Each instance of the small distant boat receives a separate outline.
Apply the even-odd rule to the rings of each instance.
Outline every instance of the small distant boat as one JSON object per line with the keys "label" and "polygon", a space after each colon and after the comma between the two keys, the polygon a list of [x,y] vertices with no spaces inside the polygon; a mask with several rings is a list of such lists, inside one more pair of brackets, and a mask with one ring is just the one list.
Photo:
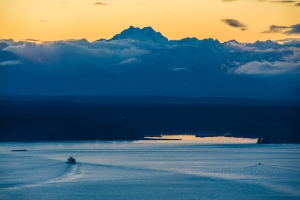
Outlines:
{"label": "small distant boat", "polygon": [[71,156],[67,159],[67,163],[76,163],[76,160]]}

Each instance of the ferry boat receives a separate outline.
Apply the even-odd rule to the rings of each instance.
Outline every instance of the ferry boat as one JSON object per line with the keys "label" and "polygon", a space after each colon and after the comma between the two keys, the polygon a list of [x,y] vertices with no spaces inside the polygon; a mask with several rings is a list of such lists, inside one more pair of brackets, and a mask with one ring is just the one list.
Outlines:
{"label": "ferry boat", "polygon": [[76,160],[71,156],[67,159],[67,163],[76,163]]}

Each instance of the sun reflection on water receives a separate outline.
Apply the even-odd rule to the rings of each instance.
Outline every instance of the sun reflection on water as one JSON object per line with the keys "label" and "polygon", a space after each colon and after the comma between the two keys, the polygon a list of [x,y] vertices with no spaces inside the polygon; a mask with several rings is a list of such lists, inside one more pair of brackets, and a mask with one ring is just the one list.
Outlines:
{"label": "sun reflection on water", "polygon": [[196,135],[161,135],[161,137],[145,137],[145,139],[159,141],[163,141],[182,142],[187,142],[206,143],[218,143],[222,144],[239,143],[247,143],[245,144],[253,143],[257,143],[257,138],[243,138],[227,137],[223,136],[209,137],[196,137]]}

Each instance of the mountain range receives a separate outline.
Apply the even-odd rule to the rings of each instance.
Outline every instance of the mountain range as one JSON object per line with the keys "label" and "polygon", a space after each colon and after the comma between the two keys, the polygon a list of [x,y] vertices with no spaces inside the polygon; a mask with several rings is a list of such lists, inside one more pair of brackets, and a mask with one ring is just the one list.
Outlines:
{"label": "mountain range", "polygon": [[242,43],[232,40],[222,43],[217,40],[211,39],[184,38],[180,40],[170,40],[150,27],[140,28],[132,26],[109,39],[101,39],[91,42],[85,39],[77,40],[69,40],[50,42],[36,42],[32,40],[21,41],[5,40],[0,40],[0,94],[29,95],[35,94],[40,95],[120,95],[132,96],[155,95],[185,97],[218,97],[268,99],[300,99],[300,48],[299,41],[291,41],[280,44],[274,41],[257,41],[253,43]]}

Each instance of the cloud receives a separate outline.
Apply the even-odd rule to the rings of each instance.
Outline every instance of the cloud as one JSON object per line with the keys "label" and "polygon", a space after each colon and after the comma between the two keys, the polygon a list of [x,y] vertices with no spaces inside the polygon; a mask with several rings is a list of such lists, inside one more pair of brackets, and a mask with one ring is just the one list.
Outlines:
{"label": "cloud", "polygon": [[[297,3],[293,5],[296,6],[300,6],[300,2],[296,0],[255,0],[258,2],[274,3],[290,4],[295,3]],[[238,0],[221,0],[224,2],[229,2],[236,1]]]}
{"label": "cloud", "polygon": [[107,60],[111,59],[111,63],[112,62],[118,63],[125,59],[133,58],[149,53],[147,49],[140,48],[129,43],[122,41],[117,41],[108,42],[104,41],[100,42],[95,42],[91,43],[86,40],[72,40],[68,41],[64,41],[43,43],[39,44],[29,42],[25,42],[19,45],[15,45],[9,46],[4,49],[5,51],[9,51],[23,58],[24,59],[34,63],[53,63],[58,62],[63,59],[65,55],[70,54],[77,55],[76,58],[83,58],[87,61],[99,65],[103,64],[103,60]]}
{"label": "cloud", "polygon": [[225,44],[224,45],[226,49],[236,51],[254,51],[258,48],[252,47],[250,47],[245,44],[241,43],[234,42],[230,41],[231,42],[228,42]]}
{"label": "cloud", "polygon": [[289,74],[300,74],[300,61],[296,62],[279,62],[281,61],[271,62],[265,61],[261,62],[257,61],[253,61],[245,64],[235,69],[231,70],[233,74],[237,74],[256,75],[270,75]]}
{"label": "cloud", "polygon": [[132,63],[137,62],[137,58],[128,58],[130,59],[126,59],[119,63],[122,65],[124,64],[128,64]]}
{"label": "cloud", "polygon": [[11,46],[20,45],[24,43],[25,42],[21,41],[16,42],[12,39],[0,39],[0,42],[3,43],[8,44],[6,45]]}
{"label": "cloud", "polygon": [[233,19],[222,19],[221,21],[232,27],[237,28],[238,28],[243,31],[246,31],[247,29],[246,25],[244,24],[243,24],[237,20]]}
{"label": "cloud", "polygon": [[300,34],[300,24],[298,24],[290,26],[291,29],[287,31],[284,32],[284,34],[289,34],[287,35],[294,34]]}
{"label": "cloud", "polygon": [[[230,41],[225,44],[224,43],[224,47],[228,50],[232,51],[249,52],[258,52],[262,53],[267,52],[282,52],[287,50],[282,47],[283,48],[277,48],[270,46],[262,47],[264,46],[257,47],[252,45],[256,44],[239,43]],[[263,43],[265,42],[260,42]],[[279,43],[278,45],[280,46]]]}
{"label": "cloud", "polygon": [[[288,61],[296,62],[300,61],[300,48],[294,47],[293,46],[288,48],[291,52],[292,50],[292,54],[284,57],[285,60]],[[298,41],[298,46],[300,43],[300,41]]]}
{"label": "cloud", "polygon": [[26,39],[24,39],[24,41],[37,42],[39,42],[39,40],[28,38]]}
{"label": "cloud", "polygon": [[20,40],[22,42],[28,42],[41,43],[45,43],[48,41],[39,40],[35,39],[28,38]]}
{"label": "cloud", "polygon": [[174,71],[184,71],[189,72],[191,71],[185,68],[171,68],[173,69],[169,69],[167,70]]}
{"label": "cloud", "polygon": [[257,2],[261,2],[274,3],[282,3],[286,4],[298,2],[295,0],[257,0]]}
{"label": "cloud", "polygon": [[43,23],[48,22],[50,21],[46,20],[40,20],[39,22]]}
{"label": "cloud", "polygon": [[14,65],[23,64],[21,61],[17,60],[12,60],[14,61],[5,61],[0,63],[0,66]]}
{"label": "cloud", "polygon": [[273,0],[275,1],[270,1],[268,2],[275,3],[294,3],[298,1],[290,0],[277,0],[279,1]]}
{"label": "cloud", "polygon": [[[243,52],[247,55],[255,55],[259,56],[259,60],[266,60],[275,62],[276,61],[284,63],[287,67],[285,72],[283,68],[281,73],[287,72],[291,72],[289,66],[295,66],[295,62],[296,63],[300,61],[300,40],[294,40],[296,39],[289,40],[288,38],[282,41],[286,42],[281,45],[277,43],[270,42],[272,41],[258,42],[260,41],[256,42],[252,44],[244,43],[239,43],[232,41],[225,43],[224,46],[226,49],[232,52]],[[253,60],[252,59],[253,63],[249,62],[242,67],[229,70],[229,74],[233,72],[237,74],[255,74],[252,70],[256,70],[257,74],[266,74],[266,72],[262,72],[262,69],[268,69],[264,66],[267,66],[265,62],[260,62],[259,68],[254,66],[258,61]],[[273,64],[267,64],[274,67],[270,70],[270,74],[275,74],[275,67],[279,64],[277,63]],[[238,66],[241,65],[233,61],[234,64]],[[259,42],[261,44],[257,45],[256,44]],[[261,73],[258,73],[259,69]],[[277,44],[273,46],[272,44]],[[266,46],[263,45],[266,44]]]}
{"label": "cloud", "polygon": [[299,40],[300,38],[282,38],[284,39],[279,39],[275,41],[278,42],[284,42],[282,43],[288,42],[294,40]]}
{"label": "cloud", "polygon": [[96,2],[94,3],[93,4],[93,5],[104,6],[110,5],[109,4],[101,2]]}
{"label": "cloud", "polygon": [[284,39],[278,41],[283,42],[283,45],[290,46],[299,46],[300,48],[300,39],[298,38],[288,38]]}
{"label": "cloud", "polygon": [[269,29],[262,32],[263,33],[279,33],[284,32],[282,31],[291,28],[288,26],[282,26],[272,25],[268,27]]}
{"label": "cloud", "polygon": [[288,26],[284,26],[272,25],[267,28],[269,29],[262,32],[263,33],[281,33],[289,35],[294,34],[300,34],[300,24],[294,24],[296,25]]}

